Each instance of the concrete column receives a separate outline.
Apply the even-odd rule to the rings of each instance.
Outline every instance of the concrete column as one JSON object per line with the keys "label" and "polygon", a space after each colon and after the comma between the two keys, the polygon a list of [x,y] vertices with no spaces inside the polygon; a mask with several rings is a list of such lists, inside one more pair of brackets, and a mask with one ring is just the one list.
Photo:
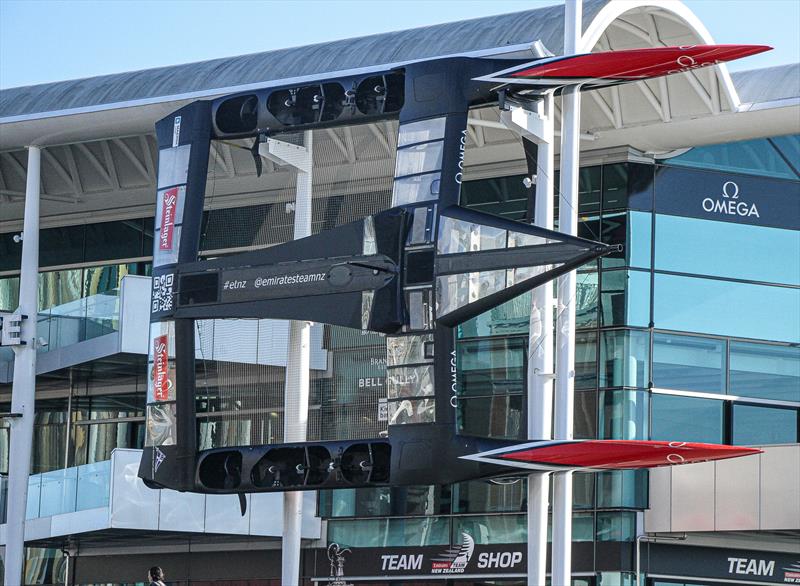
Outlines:
{"label": "concrete column", "polygon": [[[310,322],[302,321],[291,321],[289,330],[284,405],[284,442],[302,442],[307,440],[307,426],[310,384]],[[300,584],[301,533],[303,497],[303,491],[284,492],[283,536],[282,543],[282,584]],[[294,240],[311,235],[313,170],[313,131],[304,131],[305,156],[299,156],[297,167],[294,231]]]}
{"label": "concrete column", "polygon": [[[576,272],[572,271],[559,278],[558,289],[558,318],[556,326],[556,373],[554,439],[572,439],[573,435]],[[580,87],[573,86],[565,88],[562,94],[562,122],[560,170],[559,230],[565,234],[577,235],[577,223],[579,170],[580,110]],[[553,475],[553,542],[552,585],[565,586],[571,584],[572,510],[572,472],[560,472]],[[564,18],[564,54],[569,55],[581,52],[582,20],[582,0],[566,0]]]}
{"label": "concrete column", "polygon": [[39,147],[29,146],[28,157],[19,299],[19,312],[29,317],[22,322],[21,338],[26,344],[14,347],[15,357],[11,412],[22,416],[11,419],[7,517],[4,583],[10,586],[21,583],[24,558],[24,538],[28,483],[30,472],[34,421],[36,364],[36,331],[38,304],[39,234],[40,176],[41,152]]}

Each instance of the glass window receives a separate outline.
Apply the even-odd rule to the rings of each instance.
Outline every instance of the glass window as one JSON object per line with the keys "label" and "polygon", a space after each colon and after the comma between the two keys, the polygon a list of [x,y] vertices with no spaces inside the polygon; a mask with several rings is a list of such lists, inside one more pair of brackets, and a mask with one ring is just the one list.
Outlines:
{"label": "glass window", "polygon": [[394,366],[432,362],[432,358],[426,355],[425,349],[427,345],[433,344],[433,334],[427,334],[425,335],[397,336],[386,337],[387,362],[387,366]]}
{"label": "glass window", "polygon": [[593,391],[580,391],[575,393],[574,406],[574,426],[573,431],[575,439],[595,439],[597,436],[597,392]]}
{"label": "glass window", "polygon": [[[85,261],[97,261],[115,258],[116,259],[134,258],[142,256],[143,220],[138,219],[133,220],[88,224],[86,226],[86,244]],[[150,255],[149,249],[145,254]]]}
{"label": "glass window", "polygon": [[678,272],[796,285],[800,285],[800,255],[796,254],[800,247],[800,231],[726,222],[721,222],[657,214],[656,219],[656,250],[655,263],[656,269]]}
{"label": "glass window", "polygon": [[655,274],[654,315],[655,326],[662,329],[696,332],[789,342],[800,342],[800,289],[749,284],[671,275]]}
{"label": "glass window", "polygon": [[408,147],[397,150],[395,177],[400,177],[408,175],[433,172],[441,169],[442,161],[443,145],[443,141],[436,141]]}
{"label": "glass window", "polygon": [[[594,541],[594,528],[594,513],[577,513],[572,515],[572,534],[573,542],[589,542]],[[552,535],[548,535],[549,541],[552,541]],[[552,532],[552,519],[549,528]]]}
{"label": "glass window", "polygon": [[498,395],[491,397],[481,397],[459,398],[457,405],[458,429],[459,433],[472,436],[517,439],[521,439],[523,431],[523,395]]}
{"label": "glass window", "polygon": [[716,400],[657,394],[653,394],[651,398],[652,405],[651,422],[651,439],[666,441],[680,441],[710,443],[723,443],[723,402]]}
{"label": "glass window", "polygon": [[644,388],[648,386],[649,376],[648,368],[649,358],[649,333],[645,331],[627,330],[613,330],[602,332],[600,355],[600,387],[637,387]]}
{"label": "glass window", "polygon": [[110,460],[112,451],[116,448],[125,448],[142,449],[144,441],[144,423],[140,421],[128,421],[115,423],[82,425],[76,426],[84,429],[75,430],[75,460],[73,465],[79,465]]}
{"label": "glass window", "polygon": [[602,290],[601,297],[601,326],[625,325],[647,327],[650,321],[650,273],[642,271],[608,270],[602,272],[601,277]]}
{"label": "glass window", "polygon": [[[581,215],[596,213],[600,211],[601,188],[602,166],[592,166],[579,168],[579,177],[578,214]],[[556,184],[556,190],[558,193],[558,184]],[[558,217],[557,211],[554,217]]]}
{"label": "glass window", "polygon": [[730,394],[739,396],[800,402],[800,346],[783,346],[731,341],[730,346]]}
{"label": "glass window", "polygon": [[420,423],[430,423],[435,421],[435,403],[434,399],[421,399],[417,400],[409,399],[403,399],[388,402],[388,409],[389,425],[394,425]]}
{"label": "glass window", "polygon": [[19,277],[11,277],[9,278],[0,278],[0,311],[13,311],[19,306]]}
{"label": "glass window", "polygon": [[84,260],[84,247],[85,225],[67,226],[49,229],[42,231],[40,239],[40,247],[39,260],[40,266],[49,266],[79,263]]}
{"label": "glass window", "polygon": [[649,487],[647,470],[615,470],[599,472],[597,474],[598,489],[597,508],[633,508],[642,509],[648,507]]}
{"label": "glass window", "polygon": [[794,135],[788,135],[773,137],[768,139],[778,150],[788,162],[793,162],[794,169],[797,174],[798,170],[798,161],[800,161],[800,135],[796,134]]}
{"label": "glass window", "polygon": [[634,391],[621,390],[617,391],[600,391],[600,419],[599,426],[602,439],[647,440],[648,433],[649,394],[644,391]]}
{"label": "glass window", "polygon": [[633,541],[636,533],[635,528],[636,524],[635,519],[635,513],[631,512],[597,512],[597,529],[596,538],[598,542],[609,541]]}
{"label": "glass window", "polygon": [[527,218],[528,204],[532,196],[532,188],[526,188],[523,182],[525,175],[514,175],[502,177],[494,177],[485,179],[466,181],[462,184],[460,202],[462,206],[509,219],[523,221]]}
{"label": "glass window", "polygon": [[596,269],[596,262],[583,267],[578,270],[576,278],[576,328],[581,328],[596,327],[598,318],[598,277],[599,273]]}
{"label": "glass window", "polygon": [[483,545],[487,544],[524,543],[527,537],[527,520],[525,515],[476,515],[476,516],[453,517],[453,543],[461,543],[461,532],[469,534],[474,540],[475,544]]}
{"label": "glass window", "polygon": [[531,307],[531,293],[525,293],[482,314],[458,326],[458,338],[501,335],[528,334],[529,326]]}
{"label": "glass window", "polygon": [[601,228],[601,241],[608,244],[620,244],[624,247],[622,252],[611,254],[602,258],[603,267],[616,267],[627,266],[643,268],[650,268],[651,258],[652,213],[633,211],[629,212],[603,213]]}
{"label": "glass window", "polygon": [[443,139],[445,131],[446,117],[441,117],[401,124],[399,127],[397,147],[401,147],[426,141]]}
{"label": "glass window", "polygon": [[603,211],[624,208],[644,210],[652,210],[654,165],[630,163],[617,163],[603,166]]}
{"label": "glass window", "polygon": [[603,180],[602,205],[604,210],[627,208],[628,182],[627,164],[623,163],[603,165]]}
{"label": "glass window", "polygon": [[358,519],[350,520],[332,520],[328,522],[328,541],[337,543],[341,547],[391,547],[441,545],[450,543],[449,531],[450,527],[449,519],[445,517],[426,517],[421,518]]}
{"label": "glass window", "polygon": [[21,265],[21,242],[15,242],[13,237],[19,234],[18,232],[0,234],[0,271],[4,271],[19,270]]}
{"label": "glass window", "polygon": [[653,383],[655,387],[704,392],[724,393],[726,368],[725,362],[726,346],[724,341],[697,337],[683,336],[660,333],[655,333],[653,341]]}
{"label": "glass window", "polygon": [[594,508],[595,498],[595,473],[591,472],[587,473],[577,472],[573,476],[573,508],[578,509],[590,509]]}
{"label": "glass window", "polygon": [[576,336],[575,359],[575,382],[574,384],[576,389],[595,389],[597,386],[597,333],[594,331],[588,331],[582,332],[578,331],[575,335]]}
{"label": "glass window", "polygon": [[526,478],[519,478],[511,483],[497,483],[482,481],[474,481],[464,482],[453,485],[453,513],[488,513],[517,512],[524,511],[526,506]]}
{"label": "glass window", "polygon": [[433,366],[421,365],[420,366],[398,367],[394,367],[388,368],[386,372],[388,397],[390,399],[424,396],[432,396],[434,393],[434,375]]}
{"label": "glass window", "polygon": [[767,139],[750,140],[698,147],[693,148],[679,156],[664,160],[665,164],[671,165],[740,172],[765,176],[793,179],[797,177],[791,168]]}
{"label": "glass window", "polygon": [[792,409],[773,408],[749,405],[733,404],[733,421],[732,444],[737,445],[759,445],[795,443],[799,441],[798,434],[798,410]]}
{"label": "glass window", "polygon": [[516,337],[510,338],[471,340],[460,340],[457,344],[457,360],[459,377],[458,396],[481,396],[523,392],[525,383],[525,349],[527,341],[523,338]]}
{"label": "glass window", "polygon": [[406,177],[394,181],[392,206],[397,206],[406,205],[426,201],[436,200],[439,196],[441,177],[441,172],[436,172]]}
{"label": "glass window", "polygon": [[359,517],[429,515],[450,514],[451,488],[448,486],[404,486],[402,487],[384,487],[328,490],[319,492],[319,515],[326,518]]}

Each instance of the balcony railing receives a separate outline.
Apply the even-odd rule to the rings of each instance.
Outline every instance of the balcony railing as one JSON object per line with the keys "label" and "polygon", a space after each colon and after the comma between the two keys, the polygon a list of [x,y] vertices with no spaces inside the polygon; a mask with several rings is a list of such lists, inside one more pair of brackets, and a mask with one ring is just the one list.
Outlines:
{"label": "balcony railing", "polygon": [[[182,493],[170,490],[151,490],[137,476],[142,450],[115,449],[110,460],[34,475],[29,480],[27,519],[41,519],[26,526],[26,539],[34,541],[64,535],[113,529],[180,532],[235,535],[259,537],[277,537],[282,534],[283,497],[281,493],[246,494],[247,506],[245,514],[241,515],[238,497],[234,495],[213,495]],[[304,503],[302,535],[304,539],[319,539],[321,534],[321,520],[316,516],[315,493],[304,493]],[[7,498],[7,477],[0,479],[0,515],[4,524]],[[4,533],[0,529],[0,541]]]}

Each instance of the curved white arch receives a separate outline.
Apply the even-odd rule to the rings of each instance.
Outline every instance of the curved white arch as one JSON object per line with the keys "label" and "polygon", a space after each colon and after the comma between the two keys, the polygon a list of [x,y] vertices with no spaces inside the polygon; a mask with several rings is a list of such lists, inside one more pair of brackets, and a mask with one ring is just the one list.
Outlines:
{"label": "curved white arch", "polygon": [[[579,52],[589,52],[593,49],[609,26],[618,18],[626,13],[643,9],[657,9],[671,14],[685,23],[703,44],[714,44],[713,38],[708,30],[696,15],[682,2],[678,0],[610,0],[597,14],[586,28],[579,42]],[[742,105],[725,63],[717,66],[722,83],[722,88],[733,111],[738,111]]]}

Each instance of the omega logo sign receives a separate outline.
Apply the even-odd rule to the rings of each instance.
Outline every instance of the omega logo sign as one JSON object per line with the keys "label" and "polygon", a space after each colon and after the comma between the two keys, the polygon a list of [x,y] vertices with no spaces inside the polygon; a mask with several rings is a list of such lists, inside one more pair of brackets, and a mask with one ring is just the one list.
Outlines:
{"label": "omega logo sign", "polygon": [[759,212],[755,203],[749,203],[739,199],[739,185],[733,181],[727,181],[722,186],[722,191],[721,196],[716,199],[708,197],[702,200],[702,207],[705,212],[720,214],[743,217],[755,216],[756,218],[760,218]]}
{"label": "omega logo sign", "polygon": [[463,130],[460,140],[459,147],[459,156],[458,167],[459,171],[455,174],[455,180],[458,185],[462,184],[463,172],[464,157],[466,141],[467,131]]}

